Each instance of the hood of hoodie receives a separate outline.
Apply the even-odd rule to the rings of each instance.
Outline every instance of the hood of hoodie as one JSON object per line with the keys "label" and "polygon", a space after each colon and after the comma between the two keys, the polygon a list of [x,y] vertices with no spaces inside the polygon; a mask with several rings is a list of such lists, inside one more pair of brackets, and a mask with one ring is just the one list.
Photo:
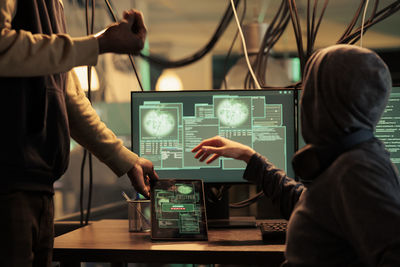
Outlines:
{"label": "hood of hoodie", "polygon": [[316,51],[307,62],[304,73],[302,94],[300,102],[301,108],[301,116],[302,134],[306,143],[317,145],[329,145],[360,129],[364,129],[374,131],[377,124],[386,106],[391,89],[391,76],[388,68],[381,58],[371,50],[351,45],[335,45],[330,47]]}

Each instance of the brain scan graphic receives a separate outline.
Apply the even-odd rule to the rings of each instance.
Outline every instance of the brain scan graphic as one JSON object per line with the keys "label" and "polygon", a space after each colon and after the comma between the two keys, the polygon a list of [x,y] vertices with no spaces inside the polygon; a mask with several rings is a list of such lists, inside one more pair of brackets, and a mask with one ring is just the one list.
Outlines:
{"label": "brain scan graphic", "polygon": [[177,189],[179,193],[184,194],[189,194],[193,192],[193,188],[190,186],[184,185],[180,185]]}
{"label": "brain scan graphic", "polygon": [[143,126],[147,133],[153,136],[159,137],[163,137],[168,135],[172,133],[174,130],[176,123],[174,116],[170,113],[160,110],[152,110],[148,112],[144,115],[143,122]]}
{"label": "brain scan graphic", "polygon": [[246,104],[241,101],[240,101],[233,99],[226,99],[221,101],[217,108],[217,117],[220,119],[223,124],[231,127],[235,127],[240,125],[244,123],[247,119],[249,116],[249,110]]}

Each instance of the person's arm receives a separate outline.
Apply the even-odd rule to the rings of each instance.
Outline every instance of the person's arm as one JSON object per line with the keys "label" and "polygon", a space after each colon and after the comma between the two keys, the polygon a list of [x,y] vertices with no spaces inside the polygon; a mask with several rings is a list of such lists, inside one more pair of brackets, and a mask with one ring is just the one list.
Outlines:
{"label": "person's arm", "polygon": [[153,164],[148,160],[139,157],[124,146],[121,140],[117,138],[113,132],[102,122],[90,103],[81,87],[78,79],[73,70],[68,75],[66,98],[67,111],[69,120],[70,133],[72,138],[92,153],[109,167],[119,176],[127,173],[135,189],[142,194],[147,197],[149,196],[149,181],[145,181],[146,178],[152,180],[159,179],[153,168]]}
{"label": "person's arm", "polygon": [[237,159],[246,162],[247,166],[243,176],[247,180],[256,184],[262,187],[264,192],[267,197],[271,198],[274,204],[279,205],[282,216],[287,219],[289,218],[301,194],[304,189],[304,185],[287,176],[285,172],[275,167],[273,164],[249,147],[240,143],[218,136],[204,140],[191,151],[196,152],[195,157],[202,161],[206,160],[207,165],[221,156]]}
{"label": "person's arm", "polygon": [[0,0],[0,76],[23,77],[44,75],[56,73],[65,72],[76,66],[87,65],[96,65],[99,52],[99,47],[97,39],[93,36],[77,38],[73,38],[66,34],[55,34],[51,35],[39,34],[33,34],[30,32],[22,30],[15,31],[12,27],[11,22],[17,10],[17,0]]}
{"label": "person's arm", "polygon": [[243,161],[248,163],[252,155],[256,153],[253,149],[247,146],[220,136],[217,136],[204,140],[191,150],[196,153],[195,158],[202,162],[205,160],[208,165],[221,156],[227,157]]}
{"label": "person's arm", "polygon": [[19,77],[37,76],[65,72],[77,66],[88,65],[97,65],[98,54],[110,52],[116,53],[137,54],[143,47],[147,31],[140,12],[133,10],[125,11],[122,19],[120,22],[112,24],[99,34],[84,37],[74,38],[66,34],[54,34],[50,35],[42,34],[33,34],[27,31],[12,29],[12,20],[17,10],[17,0],[0,0],[0,76]]}
{"label": "person's arm", "polygon": [[113,132],[102,122],[96,112],[91,105],[80,85],[78,78],[74,71],[68,72],[68,77],[66,93],[66,103],[71,137],[84,147],[86,148],[107,165],[119,176],[120,176],[127,172],[137,160],[138,156],[134,154],[124,147],[121,140],[117,138]]}
{"label": "person's arm", "polygon": [[274,204],[279,206],[280,211],[283,218],[288,220],[304,189],[304,185],[287,176],[285,172],[277,167],[266,158],[256,152],[249,161],[243,176],[243,178],[262,187],[264,194],[271,199]]}

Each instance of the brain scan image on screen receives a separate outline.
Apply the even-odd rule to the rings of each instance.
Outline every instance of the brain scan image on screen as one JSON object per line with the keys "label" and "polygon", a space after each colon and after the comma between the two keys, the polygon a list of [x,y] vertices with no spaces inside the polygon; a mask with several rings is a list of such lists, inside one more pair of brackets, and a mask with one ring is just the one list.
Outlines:
{"label": "brain scan image on screen", "polygon": [[243,124],[248,121],[250,114],[249,106],[242,101],[234,99],[224,99],[218,105],[216,110],[216,114],[219,119],[223,125],[231,127],[237,127]]}
{"label": "brain scan image on screen", "polygon": [[143,127],[146,132],[150,135],[156,137],[164,137],[169,135],[175,130],[176,124],[176,120],[174,116],[166,111],[160,110],[149,110],[145,115],[143,119]]}
{"label": "brain scan image on screen", "polygon": [[187,194],[191,194],[193,192],[193,188],[190,186],[184,185],[180,185],[177,189],[177,190],[179,193],[187,195]]}

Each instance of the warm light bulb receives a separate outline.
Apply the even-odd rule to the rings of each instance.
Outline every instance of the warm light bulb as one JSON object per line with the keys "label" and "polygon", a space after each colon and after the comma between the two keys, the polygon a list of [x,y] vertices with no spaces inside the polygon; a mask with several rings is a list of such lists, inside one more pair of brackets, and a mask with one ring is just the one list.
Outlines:
{"label": "warm light bulb", "polygon": [[164,71],[163,71],[156,84],[156,90],[159,91],[173,91],[182,90],[183,86],[181,81],[179,77],[175,72],[168,70]]}
{"label": "warm light bulb", "polygon": [[[81,66],[79,67],[75,67],[74,70],[77,75],[80,82],[81,86],[83,90],[88,91],[88,83],[87,70],[87,66]],[[95,91],[99,90],[100,87],[99,80],[97,73],[94,67],[91,67],[91,91]]]}

